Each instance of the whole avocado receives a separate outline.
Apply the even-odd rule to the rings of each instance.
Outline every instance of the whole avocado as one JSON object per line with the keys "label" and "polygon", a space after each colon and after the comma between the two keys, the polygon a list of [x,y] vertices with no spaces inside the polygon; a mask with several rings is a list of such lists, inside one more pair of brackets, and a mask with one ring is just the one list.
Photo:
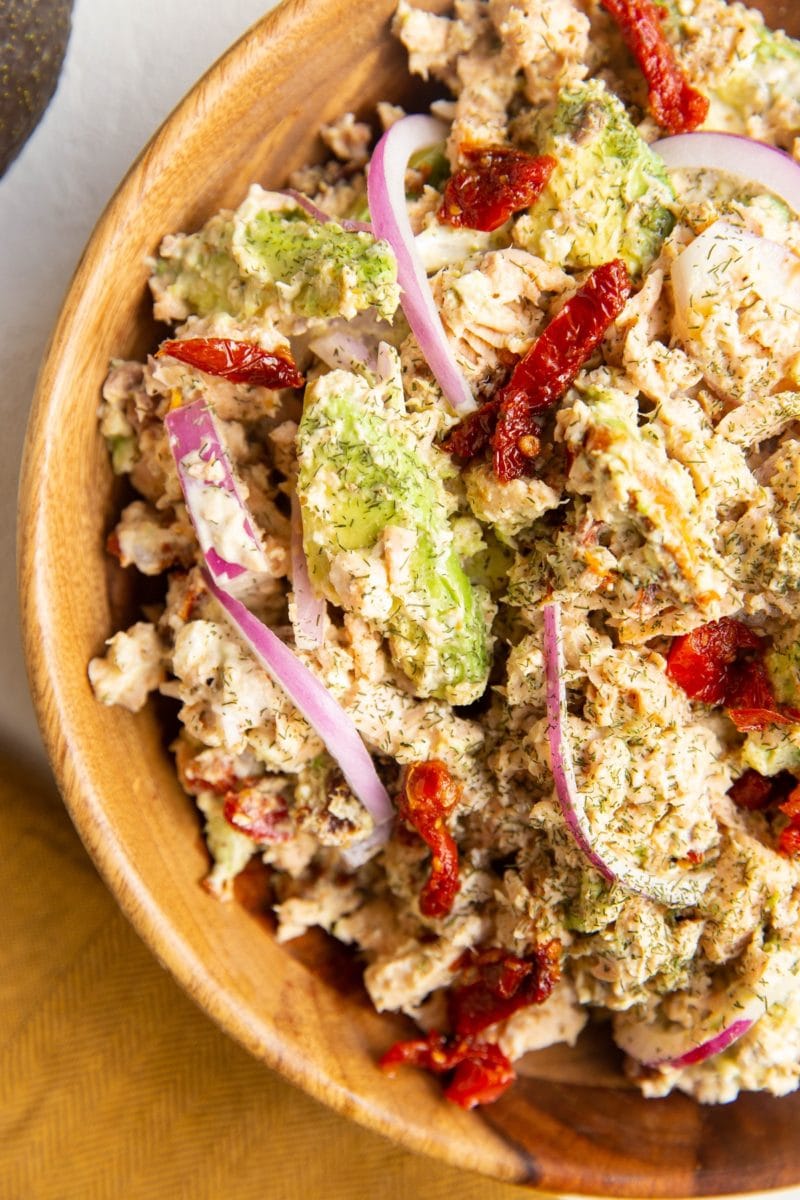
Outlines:
{"label": "whole avocado", "polygon": [[72,0],[0,0],[0,157],[0,175],[4,174],[37,124],[56,88],[70,32]]}

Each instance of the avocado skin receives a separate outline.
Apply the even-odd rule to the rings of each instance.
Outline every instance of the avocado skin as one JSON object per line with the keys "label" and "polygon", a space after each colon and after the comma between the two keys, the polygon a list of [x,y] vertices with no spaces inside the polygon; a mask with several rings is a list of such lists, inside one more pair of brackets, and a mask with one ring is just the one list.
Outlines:
{"label": "avocado skin", "polygon": [[7,170],[36,126],[56,88],[69,37],[71,25],[72,0],[0,0],[0,177]]}

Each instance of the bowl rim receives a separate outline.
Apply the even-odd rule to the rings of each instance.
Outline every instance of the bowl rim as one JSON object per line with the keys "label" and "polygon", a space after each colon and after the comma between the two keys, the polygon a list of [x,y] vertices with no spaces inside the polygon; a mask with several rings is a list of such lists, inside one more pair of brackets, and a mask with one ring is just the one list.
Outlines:
{"label": "bowl rim", "polygon": [[[467,1117],[481,1137],[484,1153],[480,1161],[466,1162],[460,1147],[425,1139],[417,1128],[393,1119],[390,1107],[380,1110],[327,1074],[315,1060],[305,1057],[300,1044],[291,1045],[266,1021],[258,1021],[251,1009],[218,983],[202,959],[176,929],[124,853],[79,748],[62,679],[41,651],[48,624],[48,564],[40,549],[45,542],[48,446],[42,435],[54,417],[58,406],[59,347],[70,341],[74,328],[91,303],[97,285],[94,265],[99,254],[119,237],[119,215],[142,188],[149,171],[178,146],[183,122],[191,116],[199,89],[215,96],[233,92],[252,74],[253,66],[278,28],[309,20],[307,0],[283,0],[258,20],[196,81],[140,151],[104,208],[79,259],[42,358],[27,427],[20,478],[17,529],[18,584],[23,644],[32,698],[47,754],[67,809],[90,856],[123,912],[162,966],[225,1033],[273,1069],[329,1107],[408,1148],[456,1166],[480,1170],[501,1181],[537,1184],[539,1175],[524,1147],[516,1147],[501,1132],[494,1138],[490,1115]],[[560,1179],[551,1167],[545,1185],[555,1190],[580,1191],[575,1172],[566,1167]],[[618,1195],[646,1195],[647,1178],[618,1179]],[[726,1190],[710,1171],[697,1179],[697,1195],[714,1195]],[[495,1140],[493,1162],[488,1164],[487,1138]],[[684,1191],[660,1189],[650,1194],[682,1196]],[[202,1000],[198,995],[197,981],[202,981]],[[750,1191],[759,1188],[758,1180],[748,1185]]]}
{"label": "bowl rim", "polygon": [[[202,960],[165,915],[122,849],[74,736],[70,709],[58,671],[49,668],[41,651],[48,627],[47,560],[41,552],[46,527],[48,439],[41,437],[58,410],[59,347],[68,342],[84,311],[91,308],[97,256],[118,238],[119,215],[139,192],[150,169],[179,147],[182,124],[193,112],[195,98],[201,91],[217,97],[235,92],[253,73],[253,65],[266,50],[274,33],[310,19],[308,0],[279,0],[275,7],[258,19],[197,79],[140,150],[102,210],[72,274],[39,366],[24,440],[17,505],[17,588],[24,656],[32,700],[48,759],[67,811],[93,863],[128,920],[159,962],[198,1006],[231,1038],[282,1076],[340,1114],[415,1151],[454,1165],[489,1172],[487,1160],[467,1162],[441,1139],[427,1141],[419,1131],[393,1119],[390,1107],[380,1111],[328,1074],[296,1044],[288,1046],[285,1038],[215,981]],[[525,1155],[515,1153],[472,1113],[467,1120],[481,1126],[483,1148],[494,1142],[492,1173],[499,1181],[520,1182],[527,1178]]]}

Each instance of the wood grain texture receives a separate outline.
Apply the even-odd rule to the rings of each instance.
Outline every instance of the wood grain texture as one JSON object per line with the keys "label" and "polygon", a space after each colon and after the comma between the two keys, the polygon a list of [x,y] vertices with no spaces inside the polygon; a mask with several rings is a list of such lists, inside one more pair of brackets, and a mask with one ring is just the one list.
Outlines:
{"label": "wood grain texture", "polygon": [[414,1148],[503,1179],[523,1181],[556,1191],[682,1197],[789,1185],[800,1181],[800,1146],[791,1129],[800,1117],[800,1098],[745,1097],[732,1106],[705,1110],[680,1096],[649,1103],[621,1084],[616,1061],[606,1050],[551,1051],[529,1058],[517,1088],[481,1115],[463,1113],[442,1101],[436,1082],[410,1071],[389,1082],[374,1068],[375,1057],[408,1028],[400,1019],[374,1014],[342,951],[320,937],[286,949],[273,943],[266,920],[246,905],[219,905],[197,886],[207,862],[192,806],[179,789],[155,710],[135,716],[96,705],[88,686],[85,664],[132,611],[133,581],[108,563],[102,547],[118,500],[95,415],[109,358],[142,355],[154,339],[147,307],[145,261],[165,231],[192,230],[222,205],[237,203],[253,179],[274,186],[317,152],[318,123],[348,109],[367,114],[379,98],[410,100],[403,57],[388,35],[393,0],[358,6],[358,20],[345,0],[291,1],[265,18],[216,65],[168,120],[133,167],[100,222],[74,278],[42,368],[26,446],[20,508],[20,595],[32,691],[57,779],[82,838],[125,912],[161,961],[206,1011],[248,1049],[334,1108]]}
{"label": "wood grain texture", "polygon": [[292,1086],[222,1033],[160,967],[130,926],[92,867],[53,785],[39,766],[19,761],[0,742],[0,825],[3,831],[0,890],[3,899],[0,986],[0,1195],[5,1200],[346,1200],[376,1195],[382,1200],[447,1200],[457,1191],[460,1200],[520,1200],[520,1189],[414,1155],[345,1119]]}

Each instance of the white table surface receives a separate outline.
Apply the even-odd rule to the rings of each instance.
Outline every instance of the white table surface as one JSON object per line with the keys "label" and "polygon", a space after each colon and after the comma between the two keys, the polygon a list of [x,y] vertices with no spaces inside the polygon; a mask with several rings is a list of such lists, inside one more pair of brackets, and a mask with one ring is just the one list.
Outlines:
{"label": "white table surface", "polygon": [[75,0],[72,31],[59,86],[41,122],[0,183],[0,381],[0,613],[0,741],[36,758],[44,755],[29,695],[18,630],[15,570],[15,514],[19,466],[27,417],[39,363],[70,278],[96,221],[127,168],[161,122],[214,60],[278,0]]}
{"label": "white table surface", "polygon": [[[19,466],[28,412],[39,363],[76,263],[96,221],[126,169],[152,133],[209,65],[277,0],[75,0],[70,41],[59,86],[39,126],[0,183],[0,235],[2,239],[0,286],[0,505],[0,610],[7,615],[0,626],[0,742],[30,757],[45,759],[29,695],[18,630],[15,570],[15,514]],[[800,1200],[800,1187],[770,1194]]]}

